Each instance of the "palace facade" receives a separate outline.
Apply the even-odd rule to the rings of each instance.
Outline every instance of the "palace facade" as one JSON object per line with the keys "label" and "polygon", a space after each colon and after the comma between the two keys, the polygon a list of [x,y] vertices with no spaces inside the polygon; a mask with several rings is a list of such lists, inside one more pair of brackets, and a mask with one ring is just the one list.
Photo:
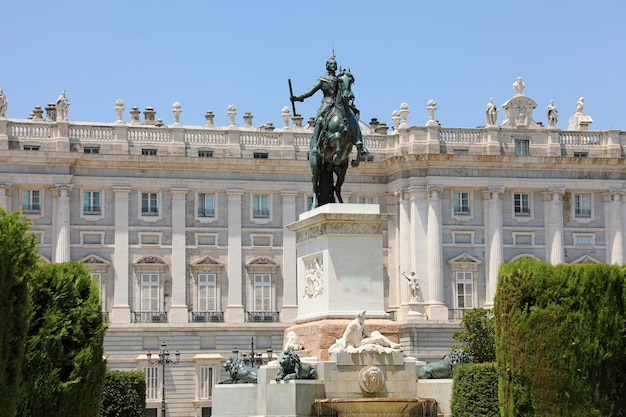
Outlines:
{"label": "palace facade", "polygon": [[[173,416],[210,415],[212,385],[222,377],[221,363],[237,349],[248,354],[252,342],[263,358],[281,353],[285,329],[293,324],[303,289],[296,282],[296,237],[287,227],[310,207],[311,189],[308,153],[312,128],[283,108],[281,127],[252,125],[252,115],[246,113],[240,122],[235,106],[228,106],[229,126],[216,126],[209,111],[202,126],[181,125],[181,105],[173,103],[174,123],[166,126],[155,118],[155,109],[130,109],[131,121],[124,121],[124,103],[118,99],[114,122],[75,122],[56,116],[55,105],[35,109],[28,119],[0,119],[0,205],[7,210],[20,210],[33,221],[41,257],[50,262],[82,260],[101,286],[103,314],[110,323],[104,347],[110,369],[146,369],[148,407],[153,413],[161,406],[161,382],[165,382],[168,413]],[[361,125],[369,154],[357,168],[349,168],[342,194],[346,203],[379,204],[381,212],[393,215],[384,230],[384,301],[390,317],[401,324],[402,351],[421,360],[437,359],[450,348],[464,310],[493,304],[499,265],[526,255],[555,264],[589,262],[624,263],[624,247],[626,166],[624,156],[626,131],[590,131],[591,118],[578,107],[563,131],[554,114],[544,123],[533,120],[534,100],[523,94],[523,87],[501,107],[501,123],[487,107],[485,126],[477,128],[444,128],[436,121],[436,103],[431,100],[415,125],[409,122],[409,105],[403,104],[393,113],[390,126],[375,119]],[[180,364],[161,366],[147,359],[148,350],[154,360],[164,340],[170,352],[180,351]],[[421,316],[411,316],[411,305],[417,303]],[[408,277],[418,277],[419,287],[412,287]]]}

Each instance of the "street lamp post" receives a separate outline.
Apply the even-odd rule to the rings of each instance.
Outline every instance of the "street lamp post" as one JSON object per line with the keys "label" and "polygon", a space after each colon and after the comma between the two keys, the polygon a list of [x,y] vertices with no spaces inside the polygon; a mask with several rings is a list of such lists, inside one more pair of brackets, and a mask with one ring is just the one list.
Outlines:
{"label": "street lamp post", "polygon": [[151,360],[152,355],[149,350],[146,354],[149,364],[160,364],[162,371],[162,390],[161,413],[161,417],[166,417],[165,400],[165,364],[178,364],[180,360],[180,352],[176,350],[175,357],[176,357],[175,361],[169,359],[170,352],[166,348],[166,343],[161,341],[161,349],[159,352],[159,359],[154,361]]}
{"label": "street lamp post", "polygon": [[[251,341],[251,350],[249,354],[243,353],[242,355],[244,364],[251,367],[258,367],[263,366],[264,362],[262,358],[262,354],[254,351],[254,339],[252,336]],[[273,350],[270,346],[267,350],[267,362],[270,362],[272,359]],[[238,358],[239,351],[237,348],[233,348],[232,353],[232,358]]]}

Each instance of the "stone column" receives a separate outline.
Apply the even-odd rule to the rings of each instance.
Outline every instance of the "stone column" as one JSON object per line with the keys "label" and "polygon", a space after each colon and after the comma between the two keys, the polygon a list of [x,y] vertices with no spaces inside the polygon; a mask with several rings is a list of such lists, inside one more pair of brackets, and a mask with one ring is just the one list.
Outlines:
{"label": "stone column", "polygon": [[[412,256],[411,245],[412,240],[410,220],[411,210],[409,195],[405,189],[401,189],[398,193],[399,201],[399,231],[398,235],[399,239],[399,264],[400,268],[398,276],[398,280],[405,280],[401,273],[407,273],[411,271],[411,260]],[[407,288],[403,281],[399,286],[400,305],[404,304],[404,308],[406,311],[407,292]]]}
{"label": "stone column", "polygon": [[11,211],[11,205],[12,207],[11,201],[12,187],[10,184],[4,183],[0,183],[0,205],[4,210],[8,212]]}
{"label": "stone column", "polygon": [[296,247],[296,233],[290,230],[286,226],[296,221],[296,198],[298,194],[296,190],[283,190],[281,193],[282,202],[283,246],[283,264],[282,268],[283,286],[283,300],[282,309],[280,317],[282,322],[292,322],[297,316],[298,309],[297,288],[297,277],[296,262],[297,258]]}
{"label": "stone column", "polygon": [[398,240],[400,235],[399,230],[399,204],[398,195],[399,191],[394,191],[394,193],[386,196],[387,206],[387,213],[393,214],[388,223],[388,252],[387,259],[388,263],[389,289],[388,309],[391,311],[397,311],[401,300],[399,291],[399,285],[401,277],[399,274],[400,267],[399,244]]}
{"label": "stone column", "polygon": [[188,323],[188,310],[186,302],[186,293],[188,278],[186,271],[187,256],[186,255],[186,201],[187,189],[182,188],[170,189],[172,201],[172,266],[171,270],[172,288],[172,296],[170,310],[170,317],[169,322],[174,323]]}
{"label": "stone column", "polygon": [[546,213],[545,217],[546,223],[546,260],[554,265],[564,262],[563,229],[563,197],[565,190],[562,188],[550,188],[548,191],[543,193],[544,199],[544,209]]}
{"label": "stone column", "polygon": [[242,283],[243,279],[242,270],[242,245],[241,241],[242,207],[242,200],[243,190],[239,189],[227,188],[226,190],[228,207],[228,262],[227,266],[228,284],[228,297],[225,318],[227,322],[244,322],[243,292]]}
{"label": "stone column", "polygon": [[56,186],[58,193],[56,215],[56,248],[54,258],[54,262],[58,263],[63,262],[67,262],[71,260],[70,251],[70,193],[73,186],[69,184],[58,184]]}
{"label": "stone column", "polygon": [[496,290],[499,268],[503,260],[503,240],[502,235],[503,231],[502,210],[502,196],[504,191],[504,187],[489,187],[486,193],[488,200],[488,208],[487,212],[488,220],[488,226],[485,238],[487,246],[487,271],[486,290],[485,307],[493,307],[493,302]]}
{"label": "stone column", "polygon": [[444,288],[442,262],[443,254],[442,242],[441,203],[442,194],[444,190],[442,186],[431,186],[427,186],[428,194],[428,220],[427,239],[428,245],[427,249],[428,285],[428,299],[425,300],[427,315],[430,320],[448,320],[448,309],[444,302]]}
{"label": "stone column", "polygon": [[131,321],[129,299],[131,294],[129,283],[129,272],[130,268],[129,257],[129,194],[132,189],[128,186],[114,186],[113,190],[114,194],[114,235],[114,252],[113,256],[114,272],[114,299],[110,317],[111,323],[128,323]]}
{"label": "stone column", "polygon": [[622,191],[612,190],[608,195],[608,215],[605,220],[609,244],[607,248],[607,263],[620,265],[623,264],[623,243],[622,202]]}
{"label": "stone column", "polygon": [[424,320],[428,317],[424,313],[424,297],[429,291],[429,283],[426,279],[428,276],[428,236],[427,232],[428,224],[429,202],[428,195],[426,187],[419,185],[410,185],[408,193],[410,200],[410,224],[411,248],[410,246],[411,267],[410,272],[414,272],[417,277],[421,290],[417,298],[413,298],[406,277],[401,278],[403,281],[404,295],[403,302],[408,302],[409,309],[407,321]]}

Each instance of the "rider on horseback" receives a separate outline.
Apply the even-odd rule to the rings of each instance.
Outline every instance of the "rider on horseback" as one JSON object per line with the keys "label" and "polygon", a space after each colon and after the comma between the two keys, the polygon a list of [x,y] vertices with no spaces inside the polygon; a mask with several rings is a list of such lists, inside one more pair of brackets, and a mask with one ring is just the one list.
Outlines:
{"label": "rider on horseback", "polygon": [[[315,155],[319,155],[323,137],[320,133],[327,128],[327,116],[334,103],[335,97],[337,93],[337,75],[336,77],[337,65],[334,54],[327,60],[326,65],[327,74],[320,77],[311,88],[300,95],[291,97],[291,101],[304,101],[304,99],[310,97],[321,89],[324,95],[317,116],[313,133],[310,144],[311,154]],[[362,155],[369,153],[363,146],[363,141],[359,138],[354,144]],[[351,107],[357,119],[359,114],[357,109],[352,104]]]}

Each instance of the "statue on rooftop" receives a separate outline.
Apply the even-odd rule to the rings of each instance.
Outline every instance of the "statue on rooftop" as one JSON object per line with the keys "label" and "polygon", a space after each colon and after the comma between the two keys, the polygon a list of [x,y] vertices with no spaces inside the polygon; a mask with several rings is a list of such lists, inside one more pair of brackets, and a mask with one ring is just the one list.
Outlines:
{"label": "statue on rooftop", "polygon": [[522,81],[522,77],[517,77],[516,81],[513,83],[513,87],[516,93],[516,95],[523,95],[523,91],[525,87],[525,83]]}
{"label": "statue on rooftop", "polygon": [[497,120],[497,116],[498,110],[493,98],[492,97],[486,107],[486,122],[487,126],[495,125]]}
{"label": "statue on rooftop", "polygon": [[66,96],[65,90],[64,89],[57,99],[56,104],[56,120],[63,121],[67,121],[70,103]]}
{"label": "statue on rooftop", "polygon": [[558,112],[554,103],[552,99],[546,110],[547,114],[548,122],[548,126],[553,127],[555,127],[557,123],[558,119]]}
{"label": "statue on rooftop", "polygon": [[582,113],[584,106],[584,97],[580,97],[578,101],[577,100],[576,108],[576,112],[578,113]]}
{"label": "statue on rooftop", "polygon": [[[337,75],[337,64],[334,54],[326,62],[327,73],[319,78],[310,89],[299,95],[291,95],[290,101],[302,101],[321,90],[324,94],[316,117],[313,134],[310,141],[310,149],[309,160],[312,172],[313,194],[312,209],[327,203],[335,202],[335,195],[339,203],[343,202],[341,195],[341,187],[344,181],[348,166],[348,159],[353,146],[356,146],[358,155],[351,163],[354,168],[359,165],[361,156],[366,155],[369,151],[364,147],[358,120],[360,114],[354,103],[354,95],[350,87],[354,82],[354,77],[349,70],[344,69]],[[335,183],[333,173],[337,178]]]}
{"label": "statue on rooftop", "polygon": [[8,109],[8,100],[5,95],[3,91],[4,90],[0,88],[0,117],[3,118],[5,117],[7,109]]}

